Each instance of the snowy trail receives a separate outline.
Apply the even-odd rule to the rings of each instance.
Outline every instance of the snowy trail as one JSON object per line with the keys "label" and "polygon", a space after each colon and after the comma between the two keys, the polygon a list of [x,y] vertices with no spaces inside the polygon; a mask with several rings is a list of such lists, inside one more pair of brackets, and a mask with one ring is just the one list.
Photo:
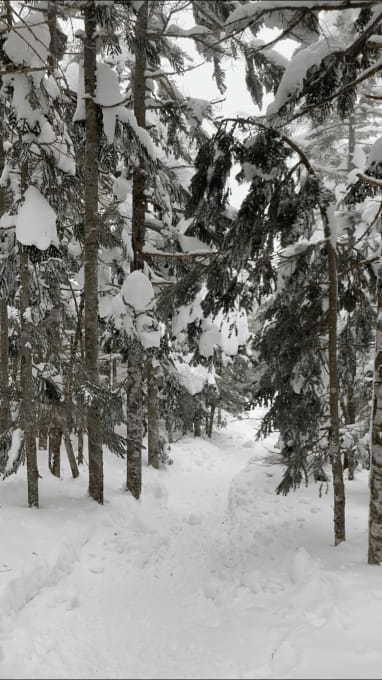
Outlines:
{"label": "snowy trail", "polygon": [[[346,546],[331,548],[331,494],[319,498],[316,486],[280,499],[273,494],[281,468],[272,464],[265,444],[254,442],[254,420],[235,421],[211,441],[186,439],[174,446],[174,465],[165,471],[145,470],[144,496],[139,504],[120,490],[124,469],[120,461],[107,460],[108,503],[97,509],[84,495],[86,481],[43,479],[46,487],[45,508],[37,513],[18,506],[21,479],[6,481],[2,521],[15,524],[15,511],[29,540],[21,546],[9,540],[9,554],[15,561],[1,556],[11,568],[0,576],[0,678],[81,678],[90,677],[133,678],[380,677],[382,655],[378,638],[382,623],[382,577],[379,570],[367,568],[364,563],[367,499],[366,477],[362,472],[348,488],[351,493],[351,539]],[[19,566],[28,556],[28,551],[36,553],[37,564]],[[58,543],[52,553],[52,537],[58,533]]]}

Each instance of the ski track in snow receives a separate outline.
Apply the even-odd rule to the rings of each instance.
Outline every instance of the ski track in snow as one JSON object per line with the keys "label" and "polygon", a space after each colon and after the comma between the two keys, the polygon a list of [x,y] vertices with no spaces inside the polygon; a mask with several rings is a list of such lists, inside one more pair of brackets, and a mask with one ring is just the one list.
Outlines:
{"label": "ski track in snow", "polygon": [[255,442],[255,418],[235,421],[210,440],[186,438],[173,446],[174,465],[161,472],[144,468],[143,498],[138,502],[123,492],[124,462],[105,456],[106,504],[100,508],[86,497],[86,470],[78,480],[52,478],[44,468],[46,454],[41,452],[41,510],[27,510],[23,474],[7,479],[0,488],[0,529],[2,538],[0,558],[0,678],[353,678],[380,678],[382,659],[380,632],[382,625],[382,571],[365,565],[367,516],[367,474],[358,471],[356,481],[347,484],[349,504],[348,543],[332,548],[331,491],[319,497],[316,484],[281,498],[273,493],[282,472],[269,451],[275,441]]}

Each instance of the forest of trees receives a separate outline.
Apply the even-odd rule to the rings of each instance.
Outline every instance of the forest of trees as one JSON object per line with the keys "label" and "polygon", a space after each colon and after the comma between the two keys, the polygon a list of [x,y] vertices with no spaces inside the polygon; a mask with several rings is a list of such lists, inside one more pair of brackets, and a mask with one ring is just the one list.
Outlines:
{"label": "forest of trees", "polygon": [[[259,405],[267,407],[258,432],[260,438],[277,431],[284,471],[273,500],[310,481],[333,485],[335,545],[346,540],[345,472],[351,481],[358,466],[370,469],[369,564],[382,564],[382,272],[381,267],[382,111],[378,77],[382,71],[382,5],[372,0],[293,1],[283,0],[65,0],[0,2],[1,115],[0,250],[0,473],[4,479],[26,465],[28,506],[39,507],[38,449],[46,450],[52,475],[61,476],[61,454],[65,450],[73,477],[89,474],[88,493],[99,505],[104,502],[103,455],[119,455],[125,487],[138,500],[142,487],[142,451],[147,434],[148,464],[156,468],[171,464],[171,442],[186,434],[211,437],[226,417]],[[233,62],[242,64],[243,84],[253,99],[253,116],[223,117],[218,100],[183,95],[182,78],[201,61],[224,99],[227,88],[225,73]],[[246,194],[239,208],[231,204],[234,184],[246,186]],[[283,55],[283,40],[295,41],[290,62]],[[181,28],[184,16],[193,17],[191,28]],[[265,29],[274,31],[268,43],[261,37]]]}

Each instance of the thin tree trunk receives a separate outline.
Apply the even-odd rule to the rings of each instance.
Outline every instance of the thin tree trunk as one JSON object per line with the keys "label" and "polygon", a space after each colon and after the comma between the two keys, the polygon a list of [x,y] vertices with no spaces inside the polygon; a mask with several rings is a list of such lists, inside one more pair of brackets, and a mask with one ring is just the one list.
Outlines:
{"label": "thin tree trunk", "polygon": [[8,428],[10,423],[10,412],[9,389],[8,383],[9,363],[9,352],[8,329],[8,320],[7,303],[5,299],[0,299],[0,434],[4,433]]}
{"label": "thin tree trunk", "polygon": [[64,429],[63,435],[65,447],[73,479],[79,477],[79,471],[78,467],[74,453],[72,444],[69,431]]}
{"label": "thin tree trunk", "polygon": [[148,437],[148,464],[154,468],[158,469],[160,465],[160,443],[159,439],[160,435],[159,426],[159,401],[158,378],[156,369],[152,358],[147,359],[147,415]]}
{"label": "thin tree trunk", "polygon": [[[5,291],[1,291],[2,296],[0,299],[0,435],[8,429],[10,422],[9,380],[9,351],[8,328],[8,320],[7,297]],[[0,217],[6,212],[6,200],[4,187],[0,187]],[[3,173],[4,159],[3,136],[0,130],[0,173]]]}
{"label": "thin tree trunk", "polygon": [[[143,413],[143,401],[142,392],[143,388],[144,358],[143,348],[136,340],[132,345],[128,359],[127,424],[127,489],[138,499],[141,493],[142,461]],[[145,99],[146,87],[145,83],[148,6],[147,0],[144,0],[138,10],[135,28],[135,62],[133,92],[134,102],[134,112],[139,126],[145,129],[146,121],[146,112]],[[133,185],[132,244],[134,256],[132,270],[143,270],[144,266],[143,248],[144,244],[144,226],[146,206],[145,189],[145,176],[144,165],[141,160],[133,173]]]}
{"label": "thin tree trunk", "polygon": [[21,367],[21,385],[22,391],[21,418],[22,426],[24,433],[24,443],[27,468],[28,502],[29,507],[39,507],[38,482],[39,476],[37,462],[37,455],[35,434],[34,411],[33,393],[32,370],[32,335],[29,321],[27,315],[30,308],[30,284],[29,261],[28,253],[25,247],[20,246],[21,291],[20,296],[21,342],[21,352],[22,356]]}
{"label": "thin tree trunk", "polygon": [[50,41],[48,59],[48,63],[49,67],[52,71],[56,68],[57,54],[57,3],[51,0],[48,3],[48,11],[47,16],[50,35]]}
{"label": "thin tree trunk", "polygon": [[210,409],[210,411],[208,415],[208,424],[207,435],[210,439],[212,437],[213,429],[213,425],[215,413],[216,408],[215,405],[211,404]]}
{"label": "thin tree trunk", "polygon": [[[94,101],[96,85],[96,33],[97,29],[96,8],[94,0],[88,0],[84,7],[85,40],[84,45],[84,71],[86,99],[85,191],[85,211],[84,270],[85,328],[85,363],[87,378],[92,384],[98,384],[98,173],[98,151],[99,141],[96,105]],[[99,422],[99,416],[97,404],[92,400],[87,407],[88,454],[89,464],[89,495],[99,503],[103,503],[103,455]]]}
{"label": "thin tree trunk", "polygon": [[201,437],[201,420],[202,420],[199,406],[198,406],[195,412],[193,421],[194,431],[194,436],[197,437]]}
{"label": "thin tree trunk", "polygon": [[127,382],[127,471],[126,489],[137,499],[140,497],[142,485],[142,452],[143,420],[142,416],[143,408],[142,400],[143,388],[143,373],[142,369],[143,361],[143,351],[139,342],[134,342],[131,347],[129,353],[129,362]]}
{"label": "thin tree trunk", "polygon": [[[146,65],[146,50],[147,34],[148,12],[148,4],[147,0],[143,0],[142,4],[137,13],[135,32],[135,61],[133,90],[134,106],[134,111],[137,122],[140,127],[146,128],[146,81],[145,77]],[[133,270],[144,270],[144,260],[143,249],[145,236],[144,231],[146,204],[145,190],[146,186],[144,164],[140,161],[133,174],[133,187],[132,244],[134,256]]]}
{"label": "thin tree trunk", "polygon": [[[357,410],[357,405],[356,396],[354,392],[354,386],[356,377],[357,363],[357,352],[355,348],[351,350],[351,381],[347,388],[346,400],[347,404],[345,424],[351,424],[355,423]],[[348,122],[348,172],[353,171],[356,166],[354,159],[354,155],[356,147],[356,130],[354,118],[354,115],[350,115]],[[356,215],[354,209],[351,209],[349,216],[353,230],[356,225]],[[349,342],[352,342],[351,334],[349,332]],[[352,241],[354,238],[353,234],[351,234]]]}
{"label": "thin tree trunk", "polygon": [[39,449],[47,450],[48,440],[48,428],[46,423],[44,422],[45,423],[40,423],[39,434]]}
{"label": "thin tree trunk", "polygon": [[217,425],[220,429],[222,426],[222,412],[221,407],[218,407],[217,424]]}
{"label": "thin tree trunk", "polygon": [[378,271],[377,290],[377,321],[373,391],[372,437],[371,446],[370,489],[369,516],[368,559],[369,564],[378,565],[382,564],[382,267],[380,266]]}
{"label": "thin tree trunk", "polygon": [[62,429],[60,421],[57,413],[54,407],[53,420],[49,432],[49,462],[51,471],[53,475],[59,478],[61,471],[61,453]]}
{"label": "thin tree trunk", "polygon": [[[76,357],[78,345],[80,349],[81,362],[84,359],[82,331],[84,304],[84,295],[81,293],[80,303],[78,307],[78,314],[74,340],[71,350],[71,372],[76,362]],[[77,436],[78,440],[77,447],[77,464],[80,465],[84,464],[83,448],[84,441],[83,436],[83,405],[81,402],[79,405],[77,420],[78,425],[77,428]]]}
{"label": "thin tree trunk", "polygon": [[341,457],[340,442],[339,397],[337,362],[337,260],[335,247],[332,243],[330,224],[327,212],[323,210],[322,214],[327,247],[329,288],[329,308],[328,312],[329,352],[329,402],[330,418],[329,451],[332,469],[334,496],[334,536],[335,546],[346,540],[345,525],[345,490]]}
{"label": "thin tree trunk", "polygon": [[78,444],[77,461],[78,465],[83,465],[84,463],[83,448],[84,441],[83,440],[83,431],[82,427],[79,427],[77,433],[77,446]]}
{"label": "thin tree trunk", "polygon": [[116,387],[117,381],[117,359],[115,358],[114,357],[112,361],[111,376],[111,385],[113,389]]}

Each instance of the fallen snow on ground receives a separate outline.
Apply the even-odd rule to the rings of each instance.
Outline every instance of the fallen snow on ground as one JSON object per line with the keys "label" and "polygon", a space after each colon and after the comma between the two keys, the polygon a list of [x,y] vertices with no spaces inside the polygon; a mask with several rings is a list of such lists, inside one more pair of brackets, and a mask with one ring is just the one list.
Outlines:
{"label": "fallen snow on ground", "polygon": [[319,497],[317,485],[280,498],[273,492],[282,472],[272,451],[273,439],[256,443],[254,435],[258,414],[254,414],[215,434],[211,441],[187,437],[172,447],[173,465],[159,472],[145,467],[143,497],[138,503],[123,491],[124,463],[108,455],[105,460],[106,504],[100,508],[86,497],[86,469],[79,480],[71,480],[67,471],[60,481],[48,474],[44,452],[40,452],[41,510],[26,509],[23,473],[0,483],[0,678],[380,678],[382,663],[382,570],[365,565],[367,518],[367,474],[360,472],[355,481],[347,483],[349,506],[348,543],[332,548],[331,491]]}

